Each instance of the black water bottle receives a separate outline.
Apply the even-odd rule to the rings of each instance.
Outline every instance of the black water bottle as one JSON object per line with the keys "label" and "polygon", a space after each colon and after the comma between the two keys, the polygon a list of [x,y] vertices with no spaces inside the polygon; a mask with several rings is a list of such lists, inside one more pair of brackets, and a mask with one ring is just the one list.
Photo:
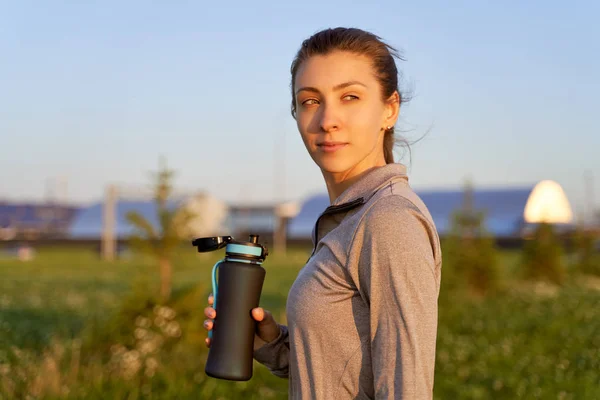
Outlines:
{"label": "black water bottle", "polygon": [[205,369],[207,375],[214,378],[236,381],[246,381],[251,379],[253,371],[253,347],[256,328],[256,321],[252,318],[251,309],[258,307],[266,272],[261,265],[268,254],[267,248],[258,243],[258,235],[251,235],[248,242],[236,241],[230,236],[225,236],[202,238],[195,239],[192,243],[197,247],[199,252],[213,251],[221,248],[226,247],[226,255],[224,259],[216,263],[212,271],[212,281],[214,301],[213,306],[217,314],[212,329],[209,333],[211,344]]}

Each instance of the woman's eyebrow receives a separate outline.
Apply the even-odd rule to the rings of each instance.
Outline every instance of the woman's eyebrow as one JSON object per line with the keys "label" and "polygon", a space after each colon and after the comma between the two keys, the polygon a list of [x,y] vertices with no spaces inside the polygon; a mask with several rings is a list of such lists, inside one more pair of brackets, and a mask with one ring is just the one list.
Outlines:
{"label": "woman's eyebrow", "polygon": [[[358,85],[362,86],[366,88],[367,86],[361,82],[359,81],[349,81],[337,85],[333,87],[333,90],[336,91],[340,90],[353,85]],[[302,91],[312,92],[317,93],[321,93],[318,89],[314,87],[306,86],[307,87],[302,87],[296,90],[296,94],[297,94]]]}
{"label": "woman's eyebrow", "polygon": [[336,85],[333,89],[334,89],[334,91],[340,90],[353,85],[358,85],[362,86],[366,88],[367,86],[361,82],[359,81],[353,80],[355,81],[350,81]]}

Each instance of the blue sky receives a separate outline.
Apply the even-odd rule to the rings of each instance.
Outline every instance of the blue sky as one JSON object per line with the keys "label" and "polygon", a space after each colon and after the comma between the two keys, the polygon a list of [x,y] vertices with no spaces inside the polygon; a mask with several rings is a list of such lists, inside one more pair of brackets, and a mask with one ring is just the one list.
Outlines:
{"label": "blue sky", "polygon": [[577,210],[584,202],[584,171],[591,170],[600,200],[600,125],[598,118],[600,83],[600,7],[597,2],[487,1],[414,2],[389,1],[351,6],[348,1],[262,2],[60,2],[0,2],[0,199],[44,199],[49,182],[58,178],[66,180],[69,200],[83,202],[99,200],[107,183],[116,183],[131,187],[148,183],[148,171],[155,169],[161,154],[177,172],[177,186],[183,191],[207,190],[223,200],[270,201],[275,198],[298,199],[326,190],[319,171],[305,151],[289,112],[289,65],[302,40],[319,29],[336,26],[353,26],[370,30],[402,50],[407,60],[399,65],[415,98],[402,110],[401,125],[410,141],[426,136],[413,147],[409,172],[414,188],[459,187],[468,176],[478,186],[524,185],[551,178],[561,184]]}

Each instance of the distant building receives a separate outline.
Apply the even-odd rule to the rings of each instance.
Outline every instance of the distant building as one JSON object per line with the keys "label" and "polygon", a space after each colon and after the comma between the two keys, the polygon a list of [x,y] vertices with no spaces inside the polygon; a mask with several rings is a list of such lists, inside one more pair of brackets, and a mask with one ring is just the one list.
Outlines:
{"label": "distant building", "polygon": [[[211,196],[204,194],[191,196],[171,201],[169,207],[184,207],[196,215],[189,223],[185,234],[191,237],[195,236],[214,235],[222,231],[228,212],[227,205]],[[135,232],[134,228],[127,219],[127,214],[132,211],[141,214],[157,231],[159,227],[159,219],[157,207],[154,200],[130,200],[117,198],[114,207],[114,220],[112,224],[113,228],[112,236],[117,239],[125,239]],[[102,237],[104,226],[104,202],[99,202],[80,209],[76,215],[69,229],[69,236],[73,239],[95,240]]]}
{"label": "distant building", "polygon": [[[473,189],[472,196],[473,209],[485,212],[485,229],[492,235],[499,238],[512,238],[521,237],[526,228],[545,218],[550,222],[568,226],[572,223],[572,212],[565,194],[557,183],[549,181],[543,181],[536,185],[512,188]],[[453,213],[463,206],[465,195],[464,190],[415,190],[429,210],[435,223],[440,236],[446,235],[451,228]],[[303,203],[297,216],[291,220],[288,233],[291,239],[310,239],[315,222],[319,216],[330,203],[329,197],[325,194],[310,197]]]}
{"label": "distant building", "polygon": [[[189,224],[185,235],[191,237],[214,236],[228,235],[242,238],[250,233],[255,234],[272,236],[276,225],[277,218],[274,205],[256,205],[228,204],[206,194],[202,194],[172,201],[171,207],[183,206],[197,216]],[[154,228],[158,230],[158,218],[156,205],[153,200],[138,200],[116,199],[113,235],[116,239],[125,239],[134,233],[134,228],[126,219],[127,212],[134,211],[140,214],[151,223]],[[69,238],[83,240],[96,240],[102,238],[103,228],[103,216],[104,202],[98,202],[78,211],[69,229]]]}
{"label": "distant building", "polygon": [[69,228],[79,208],[73,206],[60,204],[48,203],[28,203],[0,202],[0,240],[31,240],[52,238],[53,239],[67,237]]}
{"label": "distant building", "polygon": [[[313,228],[317,219],[329,204],[328,194],[315,195],[298,204],[294,203],[276,206],[268,204],[262,205],[228,204],[205,193],[176,199],[171,202],[171,207],[184,206],[197,215],[188,225],[186,235],[192,237],[229,235],[243,240],[248,234],[262,235],[265,241],[276,245],[286,238],[300,242],[310,241]],[[542,181],[535,185],[514,188],[472,189],[471,203],[474,209],[485,213],[485,226],[487,231],[498,238],[520,238],[527,234],[531,227],[543,220],[570,229],[573,223],[573,214],[568,200],[560,185],[552,181]],[[104,224],[104,201],[81,207],[62,206],[51,204],[12,204],[0,202],[0,240],[33,240],[50,238],[99,241],[103,236]],[[463,206],[465,198],[464,190],[416,190],[428,208],[442,237],[450,231],[453,213]],[[127,239],[135,230],[125,217],[129,211],[137,211],[158,230],[158,216],[154,200],[136,200],[117,198],[114,205],[114,216],[111,238],[118,240]]]}

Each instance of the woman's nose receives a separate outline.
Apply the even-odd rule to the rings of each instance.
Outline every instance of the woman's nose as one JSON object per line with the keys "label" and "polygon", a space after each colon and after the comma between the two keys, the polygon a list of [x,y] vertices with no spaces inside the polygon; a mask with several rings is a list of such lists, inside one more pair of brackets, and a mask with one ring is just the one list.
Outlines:
{"label": "woman's nose", "polygon": [[323,104],[320,108],[320,127],[322,131],[328,132],[334,130],[339,129],[341,123],[339,114],[335,108],[331,105]]}

